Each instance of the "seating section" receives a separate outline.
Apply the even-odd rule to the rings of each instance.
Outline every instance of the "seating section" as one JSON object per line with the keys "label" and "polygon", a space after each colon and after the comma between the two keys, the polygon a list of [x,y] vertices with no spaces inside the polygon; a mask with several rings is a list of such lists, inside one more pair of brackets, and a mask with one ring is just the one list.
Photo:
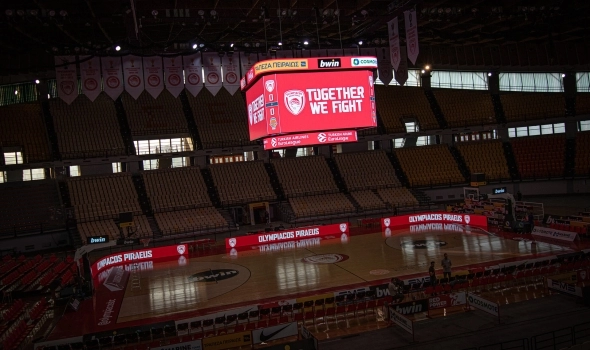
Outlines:
{"label": "seating section", "polygon": [[158,212],[212,206],[205,183],[198,167],[185,167],[181,168],[146,171],[142,173],[148,197],[150,200],[154,212]]}
{"label": "seating section", "polygon": [[586,93],[578,93],[576,96],[576,115],[585,115],[590,114],[590,94]]}
{"label": "seating section", "polygon": [[260,201],[267,201],[276,199],[276,195],[270,183],[270,179],[262,161],[247,161],[249,162],[226,163],[209,166],[222,205],[226,205],[246,203]]}
{"label": "seating section", "polygon": [[516,138],[511,141],[517,163],[518,169],[522,178],[536,178],[559,177],[564,175],[565,153],[565,144],[566,140],[564,135],[550,135],[548,136]]}
{"label": "seating section", "polygon": [[563,93],[511,93],[500,94],[500,97],[506,119],[508,122],[561,117],[565,117],[565,99]]}
{"label": "seating section", "polygon": [[132,212],[136,215],[141,215],[141,210],[132,180],[131,175],[126,173],[122,173],[113,175],[71,178],[67,182],[71,201],[78,223],[83,222],[118,218],[119,213],[126,212]]}
{"label": "seating section", "polygon": [[581,132],[576,134],[576,146],[575,169],[575,175],[590,175],[590,132]]}
{"label": "seating section", "polygon": [[110,219],[108,220],[94,221],[78,223],[77,227],[83,242],[87,242],[88,237],[103,235],[108,235],[112,241],[120,238],[121,233],[127,238],[131,232],[133,237],[136,238],[147,237],[151,237],[153,233],[146,216],[144,215],[138,215],[133,217],[134,224],[129,231],[125,227],[122,231],[114,220]]}
{"label": "seating section", "polygon": [[13,232],[18,231],[38,231],[42,229],[46,230],[65,226],[65,219],[61,207],[57,186],[54,180],[41,180],[43,181],[20,182],[16,182],[0,184],[0,230]]}
{"label": "seating section", "polygon": [[447,145],[442,144],[440,145],[426,146],[407,148],[399,148],[395,150],[403,170],[407,176],[411,187],[420,186],[430,186],[432,185],[464,183],[466,181],[459,171],[458,165],[452,156]]}
{"label": "seating section", "polygon": [[386,208],[386,204],[371,190],[363,190],[359,191],[354,191],[349,193],[359,205],[362,210],[375,210],[382,209]]}
{"label": "seating section", "polygon": [[51,160],[51,152],[48,141],[43,120],[41,108],[36,102],[29,104],[22,104],[0,107],[0,147],[7,147],[18,146],[22,148],[24,163]]}
{"label": "seating section", "polygon": [[163,234],[168,235],[175,234],[208,230],[214,230],[227,229],[228,223],[218,211],[213,206],[200,208],[176,211],[154,213],[154,216]]}
{"label": "seating section", "polygon": [[473,142],[463,143],[457,143],[456,146],[464,158],[465,162],[471,173],[485,173],[487,180],[510,179],[509,169],[508,168],[501,141],[492,140],[494,141]]}
{"label": "seating section", "polygon": [[378,192],[379,195],[384,202],[389,204],[394,207],[407,207],[418,206],[419,204],[418,200],[414,196],[407,188],[403,187],[397,188],[387,188],[379,189]]}
{"label": "seating section", "polygon": [[397,187],[401,185],[397,178],[392,164],[389,160],[385,151],[380,150],[364,152],[336,154],[334,158],[348,190],[352,191],[385,187]]}
{"label": "seating section", "polygon": [[377,109],[385,127],[387,133],[398,133],[406,131],[403,118],[414,118],[417,120],[421,130],[436,129],[440,128],[438,124],[423,90],[420,88],[407,87],[381,86],[376,85],[375,89]]}
{"label": "seating section", "polygon": [[93,103],[85,95],[81,95],[69,106],[60,99],[54,99],[49,102],[51,114],[52,114],[58,139],[60,153],[64,159],[126,155],[125,146],[121,134],[114,103],[105,93],[101,93]]}
{"label": "seating section", "polygon": [[333,179],[333,176],[323,156],[310,156],[304,157],[273,159],[271,161],[274,166],[285,195],[289,197],[327,193],[335,193],[339,191]]}
{"label": "seating section", "polygon": [[343,193],[331,193],[327,194],[310,196],[289,198],[289,202],[297,218],[329,215],[351,213],[355,212],[355,207]]}
{"label": "seating section", "polygon": [[245,106],[245,102],[241,94],[237,93],[232,96],[225,89],[221,89],[214,97],[207,89],[203,89],[195,98],[188,93],[188,99],[197,127],[204,148],[218,148],[232,146],[255,144],[256,143],[249,141],[248,124],[248,117]]}
{"label": "seating section", "polygon": [[186,119],[183,112],[182,104],[179,98],[174,98],[166,89],[155,99],[148,93],[144,91],[136,100],[125,92],[120,96],[126,113],[128,122],[133,136],[153,135],[176,134],[183,133],[188,135],[188,129]]}
{"label": "seating section", "polygon": [[490,94],[486,92],[446,89],[436,89],[434,94],[449,127],[459,127],[475,125],[483,125],[496,123],[494,108]]}

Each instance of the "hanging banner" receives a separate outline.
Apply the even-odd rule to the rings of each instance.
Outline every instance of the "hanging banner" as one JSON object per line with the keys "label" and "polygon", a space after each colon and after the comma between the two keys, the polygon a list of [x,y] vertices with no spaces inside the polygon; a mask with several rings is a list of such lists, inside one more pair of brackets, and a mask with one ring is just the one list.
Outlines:
{"label": "hanging banner", "polygon": [[185,78],[185,89],[189,92],[195,97],[202,90],[203,86],[202,68],[201,53],[197,53],[190,55],[183,57],[183,62]]}
{"label": "hanging banner", "polygon": [[163,60],[164,72],[164,76],[166,88],[174,97],[178,97],[178,96],[184,87],[183,80],[182,57],[179,56],[175,57],[164,57]]}
{"label": "hanging banner", "polygon": [[397,72],[400,62],[400,51],[399,36],[398,19],[396,16],[394,19],[388,22],[389,41],[390,49],[391,64],[394,70]]}
{"label": "hanging banner", "polygon": [[222,57],[223,71],[223,85],[226,90],[233,96],[240,87],[238,58],[236,57],[226,55]]}
{"label": "hanging banner", "polygon": [[311,50],[310,57],[326,57],[327,53],[325,49],[316,49],[312,50]]}
{"label": "hanging banner", "polygon": [[123,91],[124,87],[122,82],[123,82],[121,59],[120,57],[101,57],[102,76],[104,84],[103,88],[105,93],[114,100],[118,98]]}
{"label": "hanging banner", "polygon": [[163,70],[162,61],[161,57],[157,56],[150,57],[143,57],[143,66],[145,82],[145,89],[155,100],[163,90]]}
{"label": "hanging banner", "polygon": [[257,53],[252,53],[240,52],[240,56],[241,72],[240,76],[245,76],[248,71],[258,60],[258,58]]}
{"label": "hanging banner", "polygon": [[415,65],[419,52],[419,48],[417,28],[417,19],[415,11],[416,10],[404,11],[405,21],[406,38],[407,48],[407,55],[411,62]]}
{"label": "hanging banner", "polygon": [[276,51],[276,58],[293,58],[293,51],[291,50],[279,50],[281,51]]}
{"label": "hanging banner", "polygon": [[218,93],[222,86],[221,71],[221,60],[219,54],[216,52],[207,52],[203,54],[203,64],[205,80],[205,86],[214,96]]}
{"label": "hanging banner", "polygon": [[100,66],[100,58],[95,56],[96,57],[86,56],[80,56],[80,72],[82,91],[84,95],[93,101],[97,98],[101,91],[101,87]]}
{"label": "hanging banner", "polygon": [[75,60],[76,60],[75,56],[55,56],[56,74],[56,80],[58,96],[69,105],[78,97],[78,87],[76,65]]}
{"label": "hanging banner", "polygon": [[124,56],[122,60],[123,62],[123,73],[125,81],[125,90],[136,100],[144,90],[143,72],[142,61],[141,57],[130,55],[128,56]]}
{"label": "hanging banner", "polygon": [[377,53],[378,67],[379,74],[379,78],[383,83],[386,87],[392,81],[393,77],[393,69],[391,64],[390,53],[389,49],[384,47],[376,49]]}
{"label": "hanging banner", "polygon": [[357,56],[359,55],[359,51],[358,48],[348,48],[343,50],[343,55],[346,56]]}
{"label": "hanging banner", "polygon": [[407,55],[405,50],[405,47],[401,47],[400,50],[400,60],[398,69],[395,72],[395,80],[402,86],[407,82],[408,78],[408,72]]}
{"label": "hanging banner", "polygon": [[341,57],[343,54],[343,50],[341,49],[328,49],[327,52],[327,57]]}

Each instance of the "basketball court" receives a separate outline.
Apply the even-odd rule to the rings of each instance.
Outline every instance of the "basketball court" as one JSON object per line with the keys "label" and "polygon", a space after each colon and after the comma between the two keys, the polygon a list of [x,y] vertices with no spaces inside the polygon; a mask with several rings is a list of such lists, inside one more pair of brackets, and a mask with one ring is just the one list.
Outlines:
{"label": "basketball court", "polygon": [[[91,306],[87,305],[84,313],[91,312],[95,315],[79,329],[65,329],[59,326],[53,334],[79,332],[86,334],[105,331],[112,329],[164,321],[179,320],[243,306],[288,300],[383,283],[393,277],[407,279],[426,275],[430,261],[435,261],[439,276],[442,256],[446,252],[452,261],[454,273],[465,273],[472,268],[495,265],[502,262],[518,261],[571,252],[573,248],[545,242],[506,238],[476,228],[454,224],[425,224],[392,231],[355,235],[344,235],[256,246],[241,251],[233,250],[224,254],[176,259],[167,261],[148,261],[115,267],[94,282],[96,290]],[[83,316],[79,312],[65,315],[60,325]]]}

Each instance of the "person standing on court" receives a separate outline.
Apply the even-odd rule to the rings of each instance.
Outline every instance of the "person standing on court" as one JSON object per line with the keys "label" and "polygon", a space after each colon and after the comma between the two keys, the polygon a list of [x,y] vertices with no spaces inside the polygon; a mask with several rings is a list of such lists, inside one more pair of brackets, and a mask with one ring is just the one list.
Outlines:
{"label": "person standing on court", "polygon": [[443,278],[451,278],[451,269],[452,263],[448,256],[446,252],[444,255],[444,258],[442,259],[441,264],[443,268]]}
{"label": "person standing on court", "polygon": [[436,276],[435,267],[435,263],[436,262],[432,261],[429,268],[428,272],[429,274],[431,287],[436,285]]}

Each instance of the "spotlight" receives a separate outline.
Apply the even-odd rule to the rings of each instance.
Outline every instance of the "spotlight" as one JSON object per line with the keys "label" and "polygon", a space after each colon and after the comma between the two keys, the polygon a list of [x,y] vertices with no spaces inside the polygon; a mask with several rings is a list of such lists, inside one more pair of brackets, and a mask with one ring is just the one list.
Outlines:
{"label": "spotlight", "polygon": [[232,47],[234,47],[234,43],[230,43],[230,47],[234,48]]}
{"label": "spotlight", "polygon": [[35,81],[35,84],[39,84],[40,82],[37,78]]}
{"label": "spotlight", "polygon": [[68,15],[67,11],[63,10],[62,10],[58,13],[63,17],[64,17]]}
{"label": "spotlight", "polygon": [[367,16],[368,14],[369,13],[365,10],[362,10],[361,13],[363,16]]}
{"label": "spotlight", "polygon": [[493,76],[492,75],[492,72],[488,72],[487,75],[489,77]]}
{"label": "spotlight", "polygon": [[363,41],[361,39],[358,43],[358,45],[363,45]]}
{"label": "spotlight", "polygon": [[203,17],[205,13],[204,10],[199,10],[198,13],[198,15],[202,17],[202,15]]}
{"label": "spotlight", "polygon": [[211,16],[214,17],[218,14],[217,13],[216,10],[211,10],[210,13]]}
{"label": "spotlight", "polygon": [[430,70],[430,67],[431,66],[427,65],[423,68],[426,70]]}
{"label": "spotlight", "polygon": [[564,73],[560,76],[563,78],[567,77],[566,76],[566,74]]}
{"label": "spotlight", "polygon": [[198,43],[197,45],[196,43],[192,45],[192,49],[197,49],[198,47]]}
{"label": "spotlight", "polygon": [[246,47],[250,47],[250,43],[244,43],[245,48]]}
{"label": "spotlight", "polygon": [[17,10],[17,14],[20,16],[24,16],[25,13],[24,10],[19,10],[21,9]]}
{"label": "spotlight", "polygon": [[278,45],[281,46],[283,45],[282,42],[278,42]]}
{"label": "spotlight", "polygon": [[423,74],[426,72],[423,68],[421,71],[422,75]]}
{"label": "spotlight", "polygon": [[115,50],[118,51],[122,50],[121,49],[121,48],[118,44],[116,47],[115,45]]}
{"label": "spotlight", "polygon": [[8,16],[12,16],[14,14],[13,11],[13,10],[8,9],[5,11],[5,15]]}
{"label": "spotlight", "polygon": [[337,16],[339,16],[339,12],[340,14],[339,9],[337,9],[334,11],[334,15]]}
{"label": "spotlight", "polygon": [[287,15],[287,11],[286,10],[282,10],[281,14],[282,16],[286,16]]}
{"label": "spotlight", "polygon": [[202,43],[198,45],[200,46],[199,47],[203,48],[205,46],[206,45]]}
{"label": "spotlight", "polygon": [[155,18],[158,14],[158,11],[154,9],[154,11],[153,9],[151,13]]}
{"label": "spotlight", "polygon": [[50,10],[48,13],[50,17],[54,17],[56,14],[57,13],[53,10]]}
{"label": "spotlight", "polygon": [[308,45],[309,43],[307,40],[303,42],[304,45]]}
{"label": "spotlight", "polygon": [[18,95],[18,90],[15,90],[14,93],[16,95]]}

